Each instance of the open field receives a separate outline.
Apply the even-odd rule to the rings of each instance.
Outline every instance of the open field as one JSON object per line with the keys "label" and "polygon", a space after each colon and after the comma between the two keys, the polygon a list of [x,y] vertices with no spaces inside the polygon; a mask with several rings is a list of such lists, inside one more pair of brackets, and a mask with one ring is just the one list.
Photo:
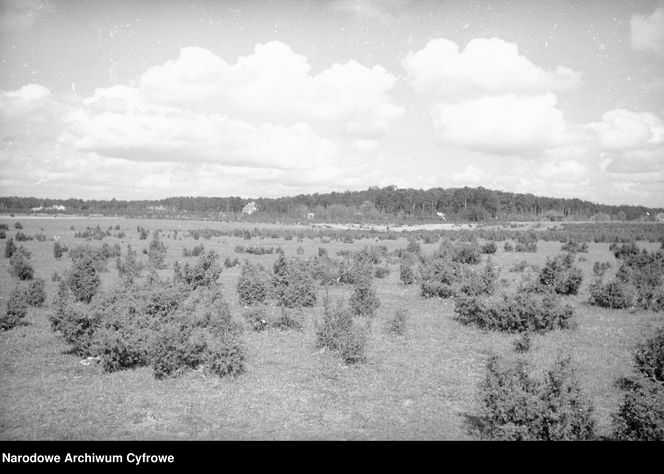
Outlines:
{"label": "open field", "polygon": [[[468,423],[478,410],[477,386],[483,377],[486,360],[492,355],[511,355],[518,335],[480,330],[454,321],[453,300],[421,297],[419,285],[405,286],[399,280],[399,259],[391,254],[409,244],[405,235],[395,240],[359,239],[347,243],[302,237],[289,239],[278,233],[263,238],[228,236],[194,239],[186,230],[208,228],[221,230],[262,228],[282,231],[284,226],[186,221],[119,219],[42,219],[1,217],[0,222],[8,224],[7,239],[16,236],[15,222],[20,219],[25,235],[44,234],[47,240],[18,242],[31,251],[35,275],[46,280],[47,301],[42,308],[29,308],[26,324],[0,334],[0,439],[142,439],[469,439]],[[70,247],[121,243],[124,256],[127,243],[139,252],[139,261],[148,262],[143,252],[157,229],[167,248],[166,268],[157,271],[161,278],[171,278],[175,261],[195,263],[197,257],[183,257],[183,249],[203,244],[206,250],[214,250],[221,256],[261,263],[270,270],[278,254],[256,255],[235,252],[237,246],[281,247],[287,257],[313,258],[323,246],[333,258],[338,251],[361,250],[367,246],[385,245],[390,274],[373,282],[381,304],[371,327],[366,362],[347,366],[334,352],[316,350],[314,325],[323,315],[323,296],[348,299],[352,287],[337,284],[327,289],[318,286],[318,298],[313,308],[304,308],[306,319],[303,330],[253,332],[247,324],[242,337],[246,350],[246,372],[236,378],[220,378],[191,371],[177,378],[155,379],[149,367],[105,373],[99,364],[82,365],[80,356],[70,354],[62,338],[51,330],[48,317],[58,284],[51,277],[54,271],[61,275],[73,264],[66,254],[57,261],[52,251],[55,240]],[[635,345],[664,324],[664,314],[645,310],[611,310],[587,304],[594,263],[610,261],[614,272],[617,265],[608,243],[589,242],[588,250],[576,264],[582,270],[583,281],[577,295],[563,297],[573,306],[576,328],[537,334],[527,357],[538,370],[549,367],[557,352],[571,353],[583,389],[595,407],[598,436],[609,435],[611,418],[620,404],[621,394],[614,381],[632,373],[632,351]],[[522,260],[537,266],[561,252],[561,242],[539,240],[537,253],[505,252],[501,241],[492,260],[509,284],[514,284],[521,275],[508,269]],[[242,309],[236,289],[241,267],[224,268],[218,281],[236,319],[241,320]],[[409,313],[405,338],[387,333],[387,322],[399,308]],[[8,259],[0,256],[0,289],[3,308],[13,284]],[[97,226],[114,234],[122,231],[127,235],[89,241],[74,237],[74,232]],[[114,261],[109,261],[107,272],[102,272],[102,288],[108,291],[120,282]],[[440,242],[421,243],[423,254],[432,254]],[[659,249],[659,242],[638,242],[640,248]],[[150,231],[148,240],[139,240],[138,225]],[[292,228],[294,232],[307,230],[305,226]]]}

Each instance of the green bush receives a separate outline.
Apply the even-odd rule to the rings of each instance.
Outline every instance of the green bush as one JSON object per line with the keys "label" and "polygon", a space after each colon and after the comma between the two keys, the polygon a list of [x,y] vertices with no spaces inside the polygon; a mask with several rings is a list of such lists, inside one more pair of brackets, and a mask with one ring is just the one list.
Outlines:
{"label": "green bush", "polygon": [[568,253],[556,257],[552,259],[548,258],[539,275],[538,280],[539,284],[552,289],[558,294],[565,295],[576,295],[582,281],[582,277],[581,270],[573,266],[574,258],[572,254]]}
{"label": "green bush", "polygon": [[491,295],[495,290],[499,275],[499,271],[494,267],[489,257],[485,266],[480,270],[469,269],[461,273],[461,282],[460,280],[458,291],[455,291],[456,294],[464,294],[470,296]]}
{"label": "green bush", "polygon": [[561,251],[573,253],[588,253],[588,242],[581,242],[569,240],[561,246]]}
{"label": "green bush", "polygon": [[82,356],[96,355],[94,340],[95,331],[100,325],[99,312],[92,311],[90,305],[78,302],[65,280],[62,280],[52,306],[53,310],[49,317],[52,329],[61,333],[66,343],[70,345],[70,349],[72,353]]}
{"label": "green bush", "polygon": [[201,255],[197,263],[193,267],[186,263],[183,267],[179,262],[175,262],[174,269],[174,275],[173,280],[178,283],[186,285],[192,290],[201,287],[212,287],[216,282],[222,272],[222,268],[218,261],[219,257],[215,251],[209,250]]}
{"label": "green bush", "polygon": [[484,254],[492,254],[496,253],[497,249],[497,246],[495,242],[491,241],[481,246],[481,253]]}
{"label": "green bush", "polygon": [[101,285],[101,281],[96,266],[96,259],[92,254],[87,253],[75,261],[72,267],[67,273],[65,277],[66,284],[71,290],[76,299],[82,302],[89,303],[97,292]]}
{"label": "green bush", "polygon": [[60,259],[64,253],[68,252],[68,248],[58,242],[54,242],[53,249],[54,256],[56,259]]}
{"label": "green bush", "polygon": [[504,245],[504,251],[506,252],[510,252],[514,251],[514,246],[508,241],[506,241]]}
{"label": "green bush", "polygon": [[16,250],[16,246],[12,238],[10,238],[10,239],[6,241],[5,248],[5,253],[4,251],[5,258],[10,258]]}
{"label": "green bush", "polygon": [[262,306],[252,306],[246,309],[243,313],[243,317],[249,324],[254,331],[261,331],[268,328],[270,325],[266,312],[265,307],[261,305]]}
{"label": "green bush", "polygon": [[380,306],[380,301],[373,286],[371,280],[367,278],[359,281],[354,284],[353,292],[349,301],[349,306],[353,314],[357,316],[372,318],[375,316],[377,310]]}
{"label": "green bush", "polygon": [[624,309],[633,307],[636,303],[637,295],[637,290],[631,285],[615,280],[609,282],[604,284],[599,280],[590,285],[589,289],[590,293],[590,304],[602,307],[616,309]]}
{"label": "green bush", "polygon": [[7,302],[5,311],[0,318],[0,330],[8,330],[18,326],[24,324],[24,320],[27,314],[28,303],[24,289],[17,285],[10,293]]}
{"label": "green bush", "polygon": [[553,293],[538,293],[518,292],[514,294],[504,293],[498,297],[458,296],[455,300],[455,319],[466,325],[474,325],[482,329],[494,330],[510,332],[522,332],[526,331],[541,332],[556,329],[564,329],[570,327],[573,309],[570,305],[560,303],[559,298]]}
{"label": "green bush", "polygon": [[634,364],[637,372],[637,376],[623,380],[624,397],[618,412],[613,416],[613,438],[620,440],[664,441],[664,328],[660,328],[655,334],[644,342],[637,345],[634,355]]}
{"label": "green bush", "polygon": [[496,440],[544,440],[551,441],[574,440],[591,440],[594,436],[593,407],[582,393],[576,374],[569,357],[558,357],[552,368],[547,371],[543,381],[531,377],[532,368],[525,360],[505,361],[495,356],[488,360],[485,377],[480,386],[480,394],[482,405],[478,433],[481,437]]}
{"label": "green bush", "polygon": [[17,220],[14,225],[15,229],[23,229],[23,225],[19,222]]}
{"label": "green bush", "polygon": [[305,262],[294,260],[287,261],[282,254],[273,265],[273,274],[272,283],[274,295],[279,306],[284,306],[289,308],[304,307],[310,307],[314,305],[317,298],[315,281]]}
{"label": "green bush", "polygon": [[415,280],[415,276],[414,272],[412,268],[406,259],[402,259],[400,263],[400,281],[405,285],[410,285],[414,284]]}
{"label": "green bush", "polygon": [[664,251],[648,252],[644,250],[638,253],[625,255],[622,258],[621,264],[616,275],[616,279],[625,284],[635,286],[637,293],[637,298],[636,305],[642,308],[658,311],[664,310],[664,277]]}
{"label": "green bush", "polygon": [[264,303],[269,294],[270,288],[269,276],[260,264],[252,265],[247,259],[241,269],[241,274],[238,280],[237,289],[240,303],[244,305],[254,305]]}
{"label": "green bush", "polygon": [[148,261],[154,268],[161,269],[165,268],[164,260],[167,254],[167,249],[164,243],[161,241],[160,236],[158,231],[153,232],[153,238],[149,245],[148,252]]}
{"label": "green bush", "polygon": [[532,341],[530,333],[525,332],[514,341],[514,348],[517,353],[524,353],[529,351],[532,345]]}
{"label": "green bush", "polygon": [[595,262],[593,266],[593,274],[598,277],[603,277],[607,271],[611,268],[611,263],[609,262]]}
{"label": "green bush", "polygon": [[366,360],[366,348],[368,331],[368,327],[360,327],[353,321],[352,314],[349,308],[345,307],[342,302],[337,302],[336,306],[332,307],[326,299],[324,307],[324,315],[321,323],[316,323],[316,346],[318,349],[325,348],[339,353],[346,364],[352,364],[362,362]]}
{"label": "green bush", "polygon": [[36,307],[41,307],[46,300],[45,281],[41,278],[30,280],[24,289],[25,293],[25,297],[27,302],[29,306]]}
{"label": "green bush", "polygon": [[143,268],[143,264],[137,261],[137,252],[132,249],[130,245],[127,245],[127,253],[124,258],[120,256],[116,257],[116,265],[119,275],[124,282],[130,283],[134,282],[136,278],[138,278]]}
{"label": "green bush", "polygon": [[28,254],[24,251],[22,246],[14,251],[10,259],[10,265],[9,272],[12,276],[21,280],[32,280],[34,275],[34,269],[30,263]]}

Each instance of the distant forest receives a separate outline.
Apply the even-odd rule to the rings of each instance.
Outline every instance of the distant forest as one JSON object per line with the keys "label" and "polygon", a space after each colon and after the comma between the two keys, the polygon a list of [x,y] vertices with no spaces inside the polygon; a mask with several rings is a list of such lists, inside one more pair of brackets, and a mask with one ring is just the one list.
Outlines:
{"label": "distant forest", "polygon": [[[434,188],[426,190],[400,189],[395,186],[388,186],[383,188],[371,187],[367,190],[308,194],[276,198],[207,197],[174,197],[156,200],[121,200],[45,199],[30,197],[0,197],[0,210],[5,213],[22,212],[89,214],[187,218],[199,217],[207,218],[232,219],[242,215],[243,207],[254,201],[258,209],[250,218],[279,218],[327,220],[378,221],[393,219],[404,221],[441,221],[440,212],[450,221],[527,220],[533,219],[568,220],[654,220],[664,209],[625,205],[614,206],[594,203],[578,199],[554,198],[476,188]],[[65,206],[65,210],[54,208],[54,206]]]}

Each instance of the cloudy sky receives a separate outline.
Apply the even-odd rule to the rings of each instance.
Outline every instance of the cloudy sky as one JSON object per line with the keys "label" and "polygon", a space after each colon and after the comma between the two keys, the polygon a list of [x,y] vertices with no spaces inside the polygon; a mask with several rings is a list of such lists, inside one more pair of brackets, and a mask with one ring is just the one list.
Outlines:
{"label": "cloudy sky", "polygon": [[511,1],[341,0],[330,1],[0,0],[0,195],[135,199],[183,195],[267,197],[392,185],[417,188],[475,186],[560,197],[577,197],[597,202],[664,206],[664,2],[660,0]]}

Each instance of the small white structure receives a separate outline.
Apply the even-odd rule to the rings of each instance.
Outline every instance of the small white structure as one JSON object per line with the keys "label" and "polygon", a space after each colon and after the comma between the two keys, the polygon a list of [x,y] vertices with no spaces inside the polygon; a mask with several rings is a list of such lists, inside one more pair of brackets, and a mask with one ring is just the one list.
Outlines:
{"label": "small white structure", "polygon": [[257,207],[256,203],[252,201],[243,207],[242,212],[242,214],[245,214],[250,215],[257,211]]}
{"label": "small white structure", "polygon": [[307,219],[311,220],[315,218],[315,213],[311,212],[310,211],[307,215]]}
{"label": "small white structure", "polygon": [[446,218],[444,213],[438,212],[437,211],[437,215],[444,221],[446,221]]}

